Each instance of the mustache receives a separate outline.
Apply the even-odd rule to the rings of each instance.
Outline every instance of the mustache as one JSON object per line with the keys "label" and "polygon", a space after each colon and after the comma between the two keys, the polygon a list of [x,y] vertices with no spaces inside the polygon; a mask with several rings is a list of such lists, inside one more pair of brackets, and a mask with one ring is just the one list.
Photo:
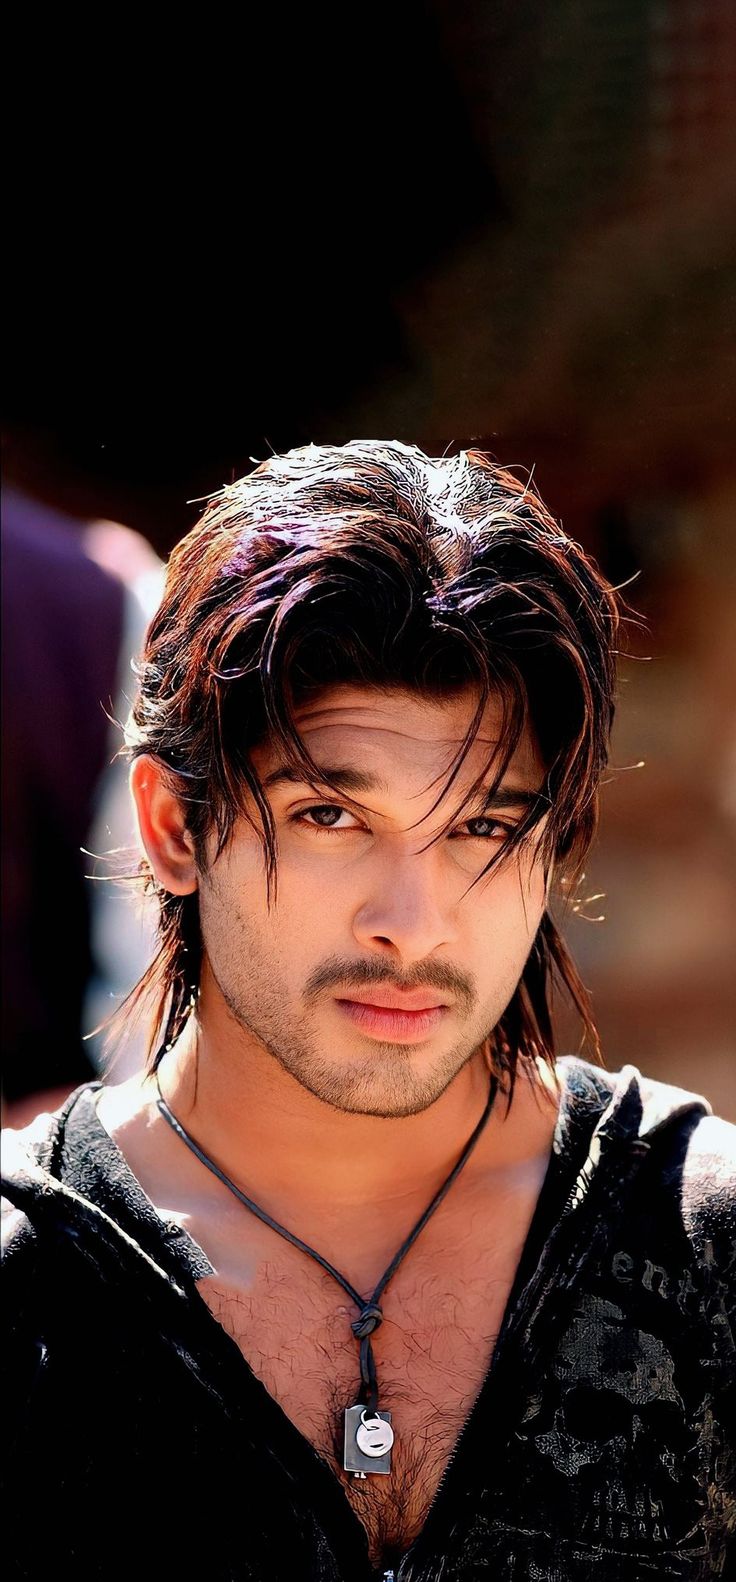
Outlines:
{"label": "mustache", "polygon": [[431,988],[454,997],[469,1010],[476,999],[474,981],[466,974],[461,974],[448,963],[428,962],[414,967],[410,976],[400,976],[390,964],[377,961],[351,961],[334,956],[329,958],[310,974],[305,987],[305,997],[309,1002],[331,989],[347,990],[386,985],[398,992],[409,992],[413,990]]}

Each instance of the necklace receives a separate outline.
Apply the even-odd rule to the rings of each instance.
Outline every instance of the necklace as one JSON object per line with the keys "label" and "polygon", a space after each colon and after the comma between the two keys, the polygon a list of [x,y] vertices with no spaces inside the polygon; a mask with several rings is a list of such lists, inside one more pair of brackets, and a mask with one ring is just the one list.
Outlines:
{"label": "necklace", "polygon": [[321,1255],[270,1216],[266,1211],[245,1195],[198,1145],[173,1114],[162,1096],[158,1066],[155,1072],[158,1095],[157,1107],[168,1124],[194,1154],[254,1215],[298,1249],[316,1261],[343,1289],[358,1309],[358,1316],[350,1326],[360,1344],[359,1359],[361,1383],[356,1404],[346,1409],[344,1416],[344,1469],[358,1479],[365,1479],[368,1474],[389,1474],[391,1469],[391,1450],[394,1440],[390,1411],[379,1410],[377,1373],[370,1337],[384,1319],[379,1301],[395,1272],[465,1165],[490,1117],[498,1087],[497,1077],[493,1076],[484,1112],[457,1162],[382,1275],[367,1302],[347,1279]]}

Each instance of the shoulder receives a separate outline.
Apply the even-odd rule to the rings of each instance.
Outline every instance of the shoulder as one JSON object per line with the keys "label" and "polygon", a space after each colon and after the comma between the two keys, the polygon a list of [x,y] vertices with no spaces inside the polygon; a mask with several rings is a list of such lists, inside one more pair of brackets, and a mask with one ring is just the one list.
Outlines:
{"label": "shoulder", "polygon": [[11,1343],[18,1324],[32,1301],[40,1296],[39,1287],[45,1261],[40,1233],[40,1219],[37,1206],[45,1191],[45,1170],[39,1161],[38,1152],[50,1146],[55,1132],[50,1116],[44,1116],[22,1131],[4,1130],[2,1134],[2,1180],[0,1206],[0,1247],[6,1296],[5,1325],[5,1345]]}
{"label": "shoulder", "polygon": [[682,1162],[681,1179],[681,1197],[683,1222],[698,1258],[707,1268],[717,1263],[721,1269],[736,1278],[736,1127],[712,1114],[701,1118],[689,1133]]}
{"label": "shoulder", "polygon": [[726,1195],[736,1187],[736,1126],[711,1113],[701,1117],[690,1133],[686,1158],[689,1173],[709,1187],[719,1197]]}
{"label": "shoulder", "polygon": [[36,1246],[36,1237],[33,1225],[27,1213],[13,1203],[9,1197],[3,1195],[0,1204],[0,1242],[3,1266],[6,1273],[21,1263],[29,1267],[35,1258]]}
{"label": "shoulder", "polygon": [[669,1200],[697,1253],[709,1257],[717,1246],[721,1258],[733,1258],[736,1229],[736,1126],[714,1115],[704,1095],[645,1076],[632,1064],[612,1073],[571,1056],[557,1062],[562,1088],[561,1116],[567,1127],[582,1126],[586,1135],[605,1137],[641,1158],[642,1168],[636,1173],[649,1201]]}
{"label": "shoulder", "polygon": [[736,1127],[711,1112],[707,1101],[698,1095],[641,1077],[642,1111],[639,1134],[648,1151],[643,1163],[639,1209],[643,1218],[650,1212],[661,1222],[663,1233],[668,1225],[675,1233],[700,1293],[710,1329],[717,1328],[730,1356],[736,1344]]}
{"label": "shoulder", "polygon": [[76,1089],[56,1112],[41,1112],[30,1124],[21,1129],[5,1128],[2,1133],[0,1157],[2,1162],[0,1189],[2,1196],[2,1251],[4,1261],[14,1260],[20,1251],[32,1243],[44,1221],[53,1215],[59,1197],[64,1195],[62,1159],[68,1120],[72,1111],[99,1087],[99,1083],[85,1083]]}
{"label": "shoulder", "polygon": [[3,1130],[1,1140],[2,1173],[1,1182],[1,1246],[5,1274],[32,1267],[38,1250],[37,1208],[53,1190],[49,1167],[57,1146],[61,1129],[60,1116],[43,1112],[28,1126],[18,1130],[9,1128]]}
{"label": "shoulder", "polygon": [[653,1156],[661,1159],[664,1177],[676,1191],[686,1231],[697,1246],[710,1236],[717,1236],[725,1250],[733,1247],[736,1230],[736,1126],[713,1114],[707,1101],[699,1095],[639,1076],[642,1106],[639,1136],[648,1143]]}

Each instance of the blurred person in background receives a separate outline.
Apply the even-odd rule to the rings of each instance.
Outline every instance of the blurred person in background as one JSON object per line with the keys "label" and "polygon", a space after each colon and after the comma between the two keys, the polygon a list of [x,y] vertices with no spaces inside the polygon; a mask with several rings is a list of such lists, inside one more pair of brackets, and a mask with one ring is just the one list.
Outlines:
{"label": "blurred person in background", "polygon": [[[532,489],[476,451],[436,461],[406,444],[363,442],[278,455],[220,493],[171,557],[163,601],[148,631],[128,736],[133,794],[159,916],[159,948],[137,991],[149,1004],[149,1066],[123,1083],[84,1083],[62,1108],[7,1140],[11,1505],[18,1519],[6,1542],[14,1575],[45,1575],[68,1559],[78,1577],[134,1567],[221,1579],[333,1582],[460,1582],[490,1568],[499,1580],[725,1575],[736,1512],[732,1446],[734,1133],[697,1094],[555,1052],[549,1006],[553,980],[572,999],[597,1054],[588,998],[549,913],[552,892],[572,893],[593,833],[612,720],[620,609],[615,592]],[[29,1558],[22,1517],[44,1510]]]}
{"label": "blurred person in background", "polygon": [[[3,587],[2,960],[4,986],[2,1021],[3,1121],[21,1126],[42,1108],[55,1108],[80,1081],[97,1076],[104,1059],[101,1041],[85,1038],[106,1017],[138,977],[151,942],[151,929],[111,883],[95,883],[130,864],[134,837],[125,766],[117,757],[119,730],[110,722],[126,715],[134,682],[131,665],[161,591],[161,564],[142,536],[119,523],[76,520],[9,484],[3,491],[2,530]],[[124,1056],[131,1071],[143,1055],[133,1039]],[[103,859],[93,864],[90,850]]]}

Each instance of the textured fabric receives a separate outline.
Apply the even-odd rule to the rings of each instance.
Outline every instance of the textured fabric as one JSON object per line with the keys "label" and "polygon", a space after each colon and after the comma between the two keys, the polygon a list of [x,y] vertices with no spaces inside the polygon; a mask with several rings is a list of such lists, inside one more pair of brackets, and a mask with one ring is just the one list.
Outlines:
{"label": "textured fabric", "polygon": [[[643,1080],[632,1066],[613,1077],[573,1059],[559,1063],[564,1093],[554,1150],[491,1365],[416,1545],[395,1567],[396,1582],[634,1582],[637,1578],[693,1580],[729,1575],[736,1518],[735,1446],[725,1427],[736,1420],[736,1349],[734,1343],[734,1129],[711,1117],[702,1099]],[[364,1533],[332,1472],[262,1387],[195,1287],[211,1266],[185,1232],[159,1218],[95,1114],[95,1083],[79,1090],[59,1114],[6,1141],[4,1164],[10,1201],[6,1293],[5,1512],[4,1554],[12,1576],[40,1577],[69,1568],[77,1578],[161,1575],[241,1582],[372,1582]]]}

